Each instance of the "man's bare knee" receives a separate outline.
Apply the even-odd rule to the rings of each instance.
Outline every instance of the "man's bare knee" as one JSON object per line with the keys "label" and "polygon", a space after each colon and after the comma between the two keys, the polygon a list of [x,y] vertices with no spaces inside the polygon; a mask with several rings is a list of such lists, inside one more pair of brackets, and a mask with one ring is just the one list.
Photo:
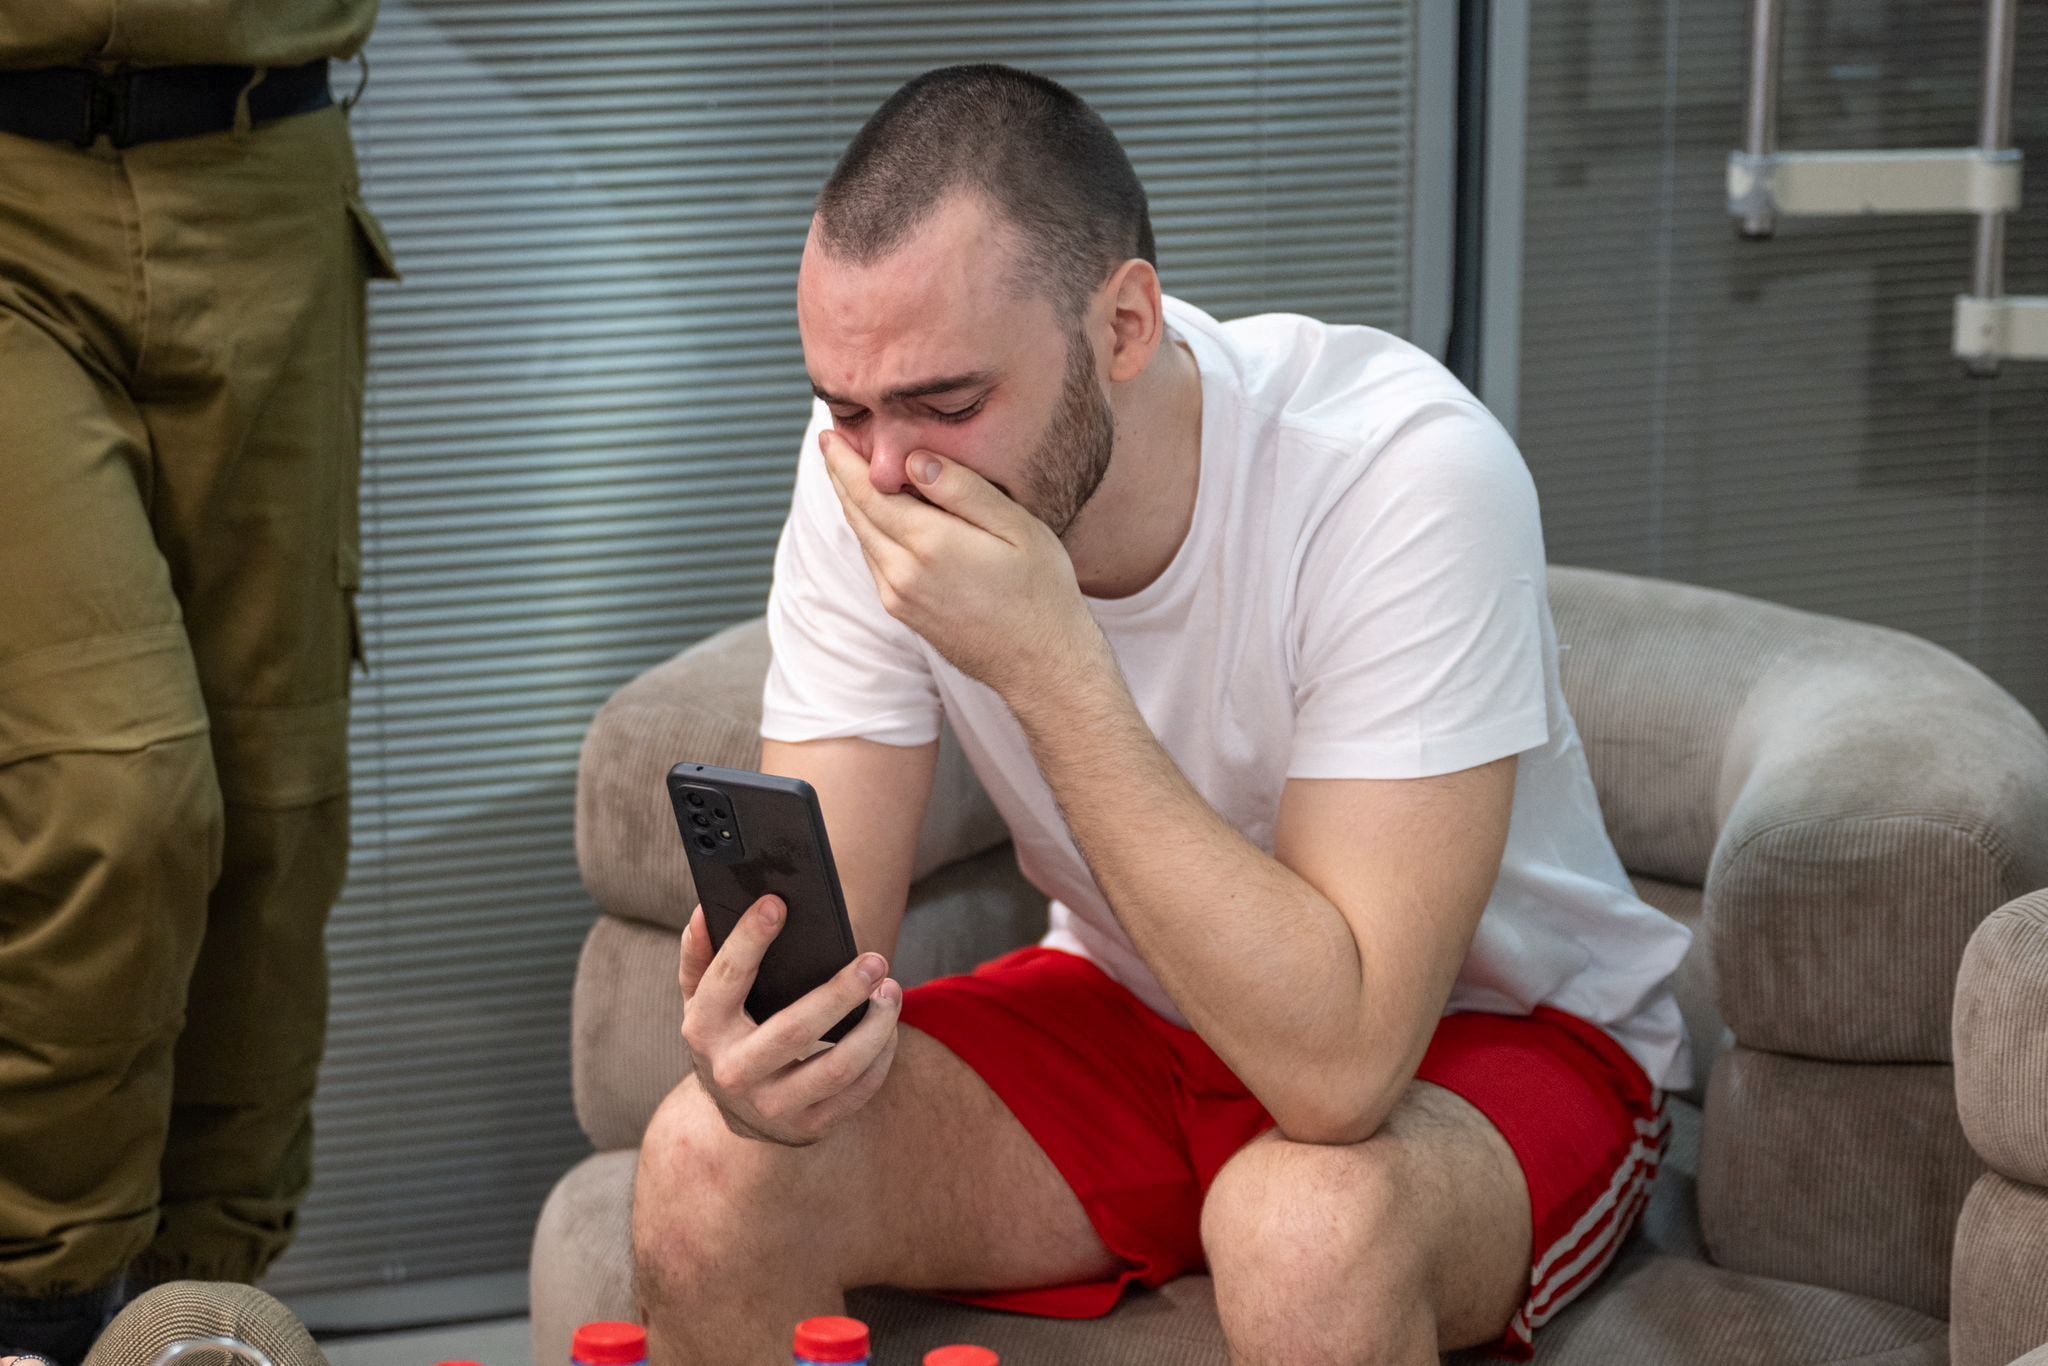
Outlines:
{"label": "man's bare knee", "polygon": [[740,1262],[764,1230],[762,1202],[774,1198],[773,1183],[767,1180],[772,1153],[767,1146],[731,1133],[717,1107],[693,1076],[669,1094],[650,1122],[641,1147],[634,1194],[633,1235],[635,1269],[642,1301],[671,1299],[701,1281],[717,1262]]}
{"label": "man's bare knee", "polygon": [[1413,1236],[1414,1199],[1390,1163],[1334,1158],[1338,1150],[1267,1138],[1245,1149],[1221,1171],[1204,1204],[1201,1236],[1214,1275],[1218,1307],[1235,1362],[1403,1362],[1434,1354],[1434,1308],[1426,1303],[1429,1288],[1422,1247]]}

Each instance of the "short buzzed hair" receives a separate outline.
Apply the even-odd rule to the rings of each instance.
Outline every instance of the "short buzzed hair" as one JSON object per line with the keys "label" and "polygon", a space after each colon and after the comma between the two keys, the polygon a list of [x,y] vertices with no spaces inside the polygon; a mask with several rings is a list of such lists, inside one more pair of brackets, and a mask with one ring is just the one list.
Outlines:
{"label": "short buzzed hair", "polygon": [[1085,101],[1050,79],[1000,64],[943,67],[913,78],[885,101],[850,143],[817,199],[816,213],[823,244],[834,256],[863,265],[888,255],[950,195],[963,189],[983,194],[1020,234],[1024,283],[1047,291],[1066,323],[1077,321],[1090,297],[1120,264],[1135,257],[1157,264],[1146,193],[1114,133]]}

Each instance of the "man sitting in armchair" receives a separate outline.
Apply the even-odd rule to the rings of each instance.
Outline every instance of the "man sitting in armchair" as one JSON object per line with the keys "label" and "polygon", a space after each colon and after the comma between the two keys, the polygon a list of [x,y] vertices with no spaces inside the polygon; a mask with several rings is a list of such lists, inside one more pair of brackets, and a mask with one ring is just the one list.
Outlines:
{"label": "man sitting in armchair", "polygon": [[[817,400],[775,566],[761,766],[818,790],[862,955],[833,982],[758,1024],[741,1004],[784,908],[757,902],[714,957],[700,908],[682,940],[685,1032],[694,1067],[647,1131],[636,1189],[635,1262],[658,1361],[786,1362],[789,1326],[868,1284],[932,1291],[1024,1313],[1104,1315],[1126,1289],[1209,1267],[1233,1359],[1250,1363],[1425,1362],[1463,1345],[1526,1358],[1534,1331],[1597,1278],[1642,1209],[1662,1152],[1662,1092],[1690,1079],[1683,1029],[1668,983],[1689,936],[1635,896],[1610,843],[1559,679],[1536,492],[1511,438],[1431,357],[1381,331],[1276,314],[1225,324],[1161,292],[1144,191],[1110,129],[1058,84],[999,66],[928,72],[892,96],[857,135],[820,195],[798,281],[799,326]],[[1023,873],[1053,901],[1043,944],[906,992],[888,977],[944,717],[1009,827]],[[863,998],[865,1021],[828,1050],[816,1041]]]}

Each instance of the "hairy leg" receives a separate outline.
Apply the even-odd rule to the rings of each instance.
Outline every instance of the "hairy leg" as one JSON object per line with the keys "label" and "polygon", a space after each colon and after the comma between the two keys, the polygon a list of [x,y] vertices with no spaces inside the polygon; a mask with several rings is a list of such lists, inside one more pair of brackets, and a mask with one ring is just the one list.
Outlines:
{"label": "hairy leg", "polygon": [[1203,1236],[1233,1362],[1308,1366],[1399,1362],[1433,1366],[1440,1352],[1486,1342],[1499,1335],[1527,1295],[1532,1231],[1528,1191],[1513,1151],[1480,1112],[1448,1090],[1416,1081],[1381,1130],[1363,1143],[1342,1146],[1301,1144],[1270,1131],[1238,1153],[1220,1172],[1203,1210]]}
{"label": "hairy leg", "polygon": [[888,1079],[871,1102],[813,1146],[792,1149],[734,1135],[696,1081],[686,1080],[659,1110],[642,1145],[635,1197],[634,1238],[639,1287],[657,1363],[787,1363],[791,1328],[804,1317],[842,1311],[844,1290],[869,1284],[914,1289],[993,1290],[1052,1284],[1110,1275],[1119,1265],[1096,1236],[1074,1194],[1018,1121],[966,1064],[929,1036],[904,1026]]}

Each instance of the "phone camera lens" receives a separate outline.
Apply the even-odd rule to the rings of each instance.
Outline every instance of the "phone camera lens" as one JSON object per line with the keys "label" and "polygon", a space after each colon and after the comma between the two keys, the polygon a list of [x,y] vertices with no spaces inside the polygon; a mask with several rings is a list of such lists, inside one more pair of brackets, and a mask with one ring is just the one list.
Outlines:
{"label": "phone camera lens", "polygon": [[691,818],[694,824],[700,828],[707,828],[710,824],[709,818],[700,812],[693,814]]}
{"label": "phone camera lens", "polygon": [[701,848],[707,851],[713,851],[716,847],[716,843],[708,834],[699,836],[698,843]]}
{"label": "phone camera lens", "polygon": [[704,799],[701,794],[692,792],[686,795],[686,801],[690,806],[701,808],[704,804]]}

